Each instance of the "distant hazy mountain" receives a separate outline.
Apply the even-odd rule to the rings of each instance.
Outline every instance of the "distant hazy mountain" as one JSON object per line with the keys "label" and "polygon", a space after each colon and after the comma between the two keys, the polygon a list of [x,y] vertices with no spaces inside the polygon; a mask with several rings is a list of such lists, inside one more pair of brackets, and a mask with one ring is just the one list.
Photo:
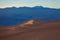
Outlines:
{"label": "distant hazy mountain", "polygon": [[40,6],[36,6],[34,7],[23,7],[15,8],[17,7],[5,8],[0,8],[0,26],[6,26],[15,25],[25,22],[29,20],[33,20],[31,19],[36,20],[49,21],[51,21],[60,20],[60,9],[48,8],[47,8]]}

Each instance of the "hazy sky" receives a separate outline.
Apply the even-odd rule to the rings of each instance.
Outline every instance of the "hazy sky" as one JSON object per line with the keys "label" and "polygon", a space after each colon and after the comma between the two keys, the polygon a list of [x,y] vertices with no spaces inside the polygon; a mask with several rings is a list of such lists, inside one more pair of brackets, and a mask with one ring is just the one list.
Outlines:
{"label": "hazy sky", "polygon": [[60,8],[60,0],[0,0],[0,8],[9,7],[14,6],[18,7],[21,6],[19,7],[23,6],[27,6],[31,7],[36,6],[41,6],[54,8]]}

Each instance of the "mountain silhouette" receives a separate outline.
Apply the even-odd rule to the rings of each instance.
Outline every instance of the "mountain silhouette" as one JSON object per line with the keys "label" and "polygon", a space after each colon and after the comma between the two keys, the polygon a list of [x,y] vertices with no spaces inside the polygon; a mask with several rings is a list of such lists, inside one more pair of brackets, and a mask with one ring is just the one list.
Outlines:
{"label": "mountain silhouette", "polygon": [[60,9],[48,8],[41,6],[36,6],[34,7],[18,7],[20,8],[12,7],[4,8],[0,8],[0,26],[12,26],[20,24],[29,20],[35,20],[48,21],[53,21],[60,20]]}

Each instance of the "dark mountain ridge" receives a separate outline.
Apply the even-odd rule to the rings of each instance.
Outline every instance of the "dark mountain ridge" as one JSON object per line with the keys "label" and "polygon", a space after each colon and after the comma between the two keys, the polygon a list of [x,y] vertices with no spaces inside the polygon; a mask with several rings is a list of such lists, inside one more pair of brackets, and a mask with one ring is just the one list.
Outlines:
{"label": "dark mountain ridge", "polygon": [[33,20],[31,19],[36,20],[49,21],[53,21],[60,20],[60,9],[48,8],[47,8],[40,6],[37,6],[33,7],[18,7],[20,8],[12,7],[4,8],[0,8],[0,26],[8,26],[20,24],[29,20]]}

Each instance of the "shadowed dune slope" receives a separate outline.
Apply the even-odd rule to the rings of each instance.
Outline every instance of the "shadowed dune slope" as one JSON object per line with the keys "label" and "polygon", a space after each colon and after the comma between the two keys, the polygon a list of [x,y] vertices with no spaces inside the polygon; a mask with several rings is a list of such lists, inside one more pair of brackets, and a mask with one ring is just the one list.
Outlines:
{"label": "shadowed dune slope", "polygon": [[14,26],[4,27],[0,27],[0,40],[60,40],[60,21],[48,22],[43,22],[39,20],[32,20],[28,21],[24,23]]}

